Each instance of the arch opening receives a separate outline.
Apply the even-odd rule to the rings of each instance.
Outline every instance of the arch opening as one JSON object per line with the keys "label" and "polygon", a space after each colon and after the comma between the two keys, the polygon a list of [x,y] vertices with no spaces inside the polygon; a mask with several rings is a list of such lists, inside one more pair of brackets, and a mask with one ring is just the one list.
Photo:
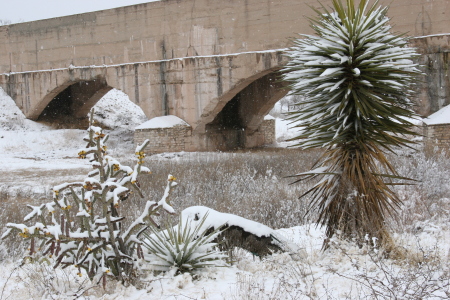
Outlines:
{"label": "arch opening", "polygon": [[36,121],[42,122],[57,128],[78,128],[83,129],[87,127],[87,115],[89,111],[112,87],[108,86],[105,79],[101,78],[95,78],[97,79],[85,81],[78,81],[69,85],[52,99],[43,110]]}
{"label": "arch opening", "polygon": [[257,79],[244,88],[225,104],[223,108],[210,123],[206,124],[206,137],[209,144],[209,148],[214,148],[222,151],[244,148],[251,148],[273,143],[275,142],[275,125],[273,120],[265,122],[264,118],[274,106],[276,102],[286,95],[287,91],[284,82],[280,81],[278,72],[273,72]]}
{"label": "arch opening", "polygon": [[245,128],[241,117],[239,114],[239,109],[241,106],[241,97],[239,92],[235,97],[231,99],[217,115],[215,119],[210,123],[206,125],[206,131],[209,138],[214,140],[217,145],[219,150],[230,150],[245,147],[245,139],[244,134]]}

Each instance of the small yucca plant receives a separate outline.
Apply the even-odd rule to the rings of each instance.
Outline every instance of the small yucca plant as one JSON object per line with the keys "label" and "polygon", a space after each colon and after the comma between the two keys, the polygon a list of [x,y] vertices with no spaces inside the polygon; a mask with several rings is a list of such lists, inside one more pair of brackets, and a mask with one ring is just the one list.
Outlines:
{"label": "small yucca plant", "polygon": [[401,179],[382,151],[391,151],[396,146],[407,146],[412,141],[405,136],[415,134],[410,128],[414,125],[407,120],[415,116],[409,99],[413,92],[410,87],[415,78],[420,72],[412,61],[417,55],[414,49],[407,47],[407,39],[400,35],[390,34],[387,15],[387,7],[378,7],[378,0],[371,6],[368,0],[361,0],[356,8],[353,0],[346,0],[346,7],[338,0],[333,0],[334,11],[330,12],[322,5],[323,12],[316,10],[319,18],[311,20],[311,25],[317,35],[295,40],[294,45],[288,52],[290,60],[285,69],[284,79],[290,83],[291,94],[301,95],[303,100],[297,103],[300,109],[290,114],[290,121],[299,123],[303,130],[294,140],[298,141],[297,146],[305,148],[324,147],[325,151],[318,163],[309,172],[296,175],[301,180],[323,176],[322,180],[303,195],[311,195],[310,211],[318,211],[318,222],[326,227],[326,234],[328,238],[339,232],[342,236],[362,238],[367,234],[386,241],[389,236],[385,228],[385,215],[394,213],[401,201],[390,187],[391,179]]}
{"label": "small yucca plant", "polygon": [[198,269],[213,266],[225,266],[226,264],[224,260],[227,256],[217,249],[218,244],[214,241],[219,234],[223,232],[220,227],[214,230],[210,229],[202,229],[208,213],[198,222],[193,223],[191,219],[182,220],[181,215],[177,226],[167,226],[165,230],[159,231],[153,227],[148,228],[152,234],[144,233],[144,245],[150,253],[144,256],[147,261],[153,266],[153,269],[161,271],[168,271],[173,268],[182,273],[187,272],[191,272]]}

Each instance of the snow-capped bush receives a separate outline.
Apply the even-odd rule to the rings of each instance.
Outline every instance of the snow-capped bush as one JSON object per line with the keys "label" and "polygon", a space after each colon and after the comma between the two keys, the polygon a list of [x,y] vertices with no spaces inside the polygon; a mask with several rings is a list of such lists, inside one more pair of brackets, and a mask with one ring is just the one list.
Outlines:
{"label": "snow-capped bush", "polygon": [[156,270],[167,271],[174,267],[178,272],[190,272],[197,269],[212,266],[224,266],[226,265],[223,259],[228,256],[215,248],[218,244],[213,241],[223,231],[219,227],[212,231],[209,227],[202,228],[208,215],[207,213],[198,222],[194,222],[189,218],[184,219],[180,216],[179,222],[177,226],[168,226],[165,230],[159,231],[152,227],[150,228],[151,234],[144,233],[144,245],[150,253],[144,257],[152,266]]}
{"label": "snow-capped bush", "polygon": [[87,146],[79,151],[79,157],[89,159],[93,168],[84,181],[61,184],[53,188],[53,201],[36,206],[27,205],[32,210],[23,220],[31,225],[7,223],[7,230],[1,238],[7,237],[11,233],[17,232],[22,237],[30,241],[30,257],[35,258],[39,255],[47,255],[56,257],[55,267],[61,265],[65,267],[72,265],[79,269],[79,275],[82,276],[81,269],[85,270],[90,279],[100,279],[110,275],[122,281],[128,281],[136,268],[135,255],[142,258],[141,242],[138,238],[142,231],[146,229],[146,221],[153,221],[152,217],[161,208],[172,214],[175,210],[168,204],[167,199],[171,190],[176,184],[173,176],[169,175],[165,193],[159,202],[147,201],[142,213],[127,227],[123,225],[123,215],[122,202],[126,201],[132,190],[142,197],[144,196],[139,186],[137,176],[143,172],[150,172],[148,168],[142,166],[145,155],[143,151],[148,144],[148,140],[136,148],[137,163],[133,168],[123,165],[108,154],[106,143],[108,136],[103,133],[100,127],[93,126],[93,111],[91,111],[88,135],[85,139]]}

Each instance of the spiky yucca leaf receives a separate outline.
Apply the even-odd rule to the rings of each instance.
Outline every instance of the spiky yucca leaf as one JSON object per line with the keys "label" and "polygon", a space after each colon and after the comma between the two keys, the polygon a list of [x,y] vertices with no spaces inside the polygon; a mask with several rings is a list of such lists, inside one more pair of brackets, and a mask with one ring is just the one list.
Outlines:
{"label": "spiky yucca leaf", "polygon": [[224,266],[226,265],[223,259],[228,256],[219,251],[214,249],[218,244],[212,241],[223,231],[220,227],[214,230],[208,230],[200,231],[208,215],[207,213],[199,222],[193,225],[192,220],[187,219],[183,222],[181,215],[178,225],[174,227],[169,226],[161,232],[151,226],[151,234],[144,233],[144,245],[150,254],[146,256],[146,259],[156,270],[167,271],[174,266],[180,272],[189,272],[198,269],[210,266]]}
{"label": "spiky yucca leaf", "polygon": [[311,197],[310,209],[319,211],[319,223],[326,226],[328,239],[339,230],[345,237],[371,235],[385,240],[388,236],[384,222],[386,213],[392,213],[401,201],[388,186],[392,179],[401,178],[385,157],[383,150],[392,150],[392,146],[407,146],[411,141],[404,136],[416,134],[410,129],[413,125],[407,120],[415,116],[409,99],[412,94],[411,84],[420,72],[412,61],[417,55],[414,49],[408,47],[406,38],[400,35],[391,34],[387,16],[387,7],[378,7],[378,0],[371,6],[368,0],[361,0],[358,6],[351,0],[346,0],[346,6],[339,0],[333,0],[333,12],[322,6],[324,13],[317,10],[318,18],[310,21],[316,35],[294,40],[294,45],[288,52],[290,60],[285,69],[284,79],[290,83],[291,93],[304,96],[299,105],[300,109],[291,113],[288,118],[302,127],[300,135],[293,139],[298,141],[297,145],[304,148],[325,147],[325,151],[318,164],[318,168],[306,173],[296,175],[300,180],[324,176],[320,182],[307,192]]}

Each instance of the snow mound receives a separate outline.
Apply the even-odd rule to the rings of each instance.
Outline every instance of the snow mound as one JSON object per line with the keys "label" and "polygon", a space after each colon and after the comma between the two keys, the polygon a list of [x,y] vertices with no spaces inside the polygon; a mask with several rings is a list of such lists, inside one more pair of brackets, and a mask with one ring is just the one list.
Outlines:
{"label": "snow mound", "polygon": [[48,127],[37,123],[27,119],[20,109],[17,106],[14,100],[0,87],[0,130],[9,131],[16,130],[39,131],[48,129]]}
{"label": "snow mound", "polygon": [[145,129],[164,128],[168,128],[173,127],[179,125],[190,126],[189,124],[180,118],[176,116],[172,115],[170,115],[166,116],[156,117],[136,127],[135,129]]}
{"label": "snow mound", "polygon": [[113,129],[120,128],[132,129],[136,126],[148,120],[148,119],[140,107],[133,103],[126,94],[121,91],[116,89],[113,89],[100,99],[94,107],[95,114],[94,118],[101,126]]}
{"label": "snow mound", "polygon": [[424,119],[423,120],[424,123],[428,125],[448,124],[450,124],[450,105],[447,105],[438,111],[434,113],[428,117]]}

